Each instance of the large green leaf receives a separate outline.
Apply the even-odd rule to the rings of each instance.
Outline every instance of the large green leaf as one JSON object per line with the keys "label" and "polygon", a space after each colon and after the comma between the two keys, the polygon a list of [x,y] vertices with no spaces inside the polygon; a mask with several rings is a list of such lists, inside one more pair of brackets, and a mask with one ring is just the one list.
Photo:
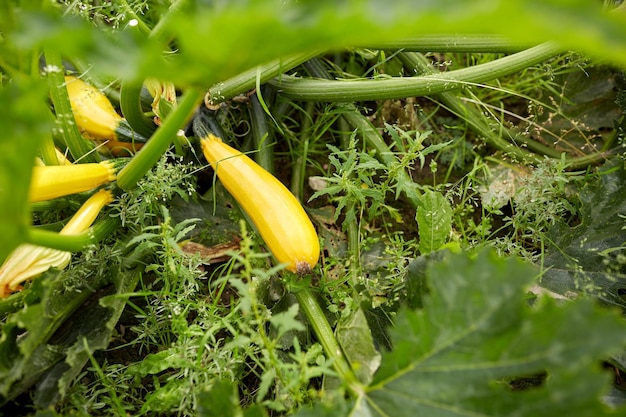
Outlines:
{"label": "large green leaf", "polygon": [[[58,400],[80,372],[94,350],[106,348],[125,304],[125,298],[118,296],[133,291],[140,275],[135,271],[122,272],[115,266],[111,268],[111,276],[95,275],[77,284],[75,288],[69,288],[62,271],[50,271],[33,282],[27,291],[24,308],[7,316],[0,330],[0,406],[35,385],[34,394],[35,405],[45,409]],[[111,278],[114,285],[102,288],[109,283]]]}
{"label": "large green leaf", "polygon": [[49,112],[45,105],[47,93],[47,87],[44,82],[24,80],[15,80],[15,82],[0,89],[0,101],[2,108],[0,112],[0,125],[2,129],[0,136],[0,229],[2,236],[0,240],[0,264],[10,251],[25,240],[26,229],[31,223],[27,199],[32,167],[40,143],[44,136],[50,134],[51,120]]}
{"label": "large green leaf", "polygon": [[[560,41],[565,48],[577,49],[592,55],[626,66],[626,13],[609,13],[601,8],[599,3],[582,0],[489,0],[469,2],[456,0],[428,2],[369,0],[354,0],[341,2],[249,1],[212,2],[210,7],[204,2],[189,1],[187,7],[169,9],[177,11],[161,27],[160,35],[148,39],[136,28],[128,27],[124,30],[110,33],[67,15],[25,11],[17,15],[16,33],[8,33],[9,44],[21,51],[44,46],[70,56],[79,56],[94,65],[94,69],[126,78],[144,79],[147,75],[175,81],[181,84],[195,83],[206,87],[262,63],[292,54],[321,49],[330,49],[354,45],[363,45],[423,34],[476,33],[500,33],[525,44],[537,43],[550,39]],[[162,53],[168,39],[176,39],[177,53],[164,59]]]}
{"label": "large green leaf", "polygon": [[623,259],[626,250],[624,246],[626,242],[625,218],[626,212],[626,171],[621,163],[605,167],[599,179],[584,186],[578,195],[581,203],[580,223],[572,227],[565,224],[557,224],[548,232],[549,240],[543,265],[546,270],[541,279],[541,285],[557,293],[565,295],[574,295],[582,292],[593,293],[608,303],[626,307],[626,301],[621,293],[626,289],[626,263]]}
{"label": "large green leaf", "polygon": [[[393,350],[383,354],[381,366],[373,381],[351,408],[349,415],[391,416],[552,416],[557,415],[580,416],[600,416],[613,413],[600,399],[609,390],[610,373],[601,371],[599,361],[622,346],[626,339],[626,325],[620,317],[595,305],[592,300],[586,299],[560,305],[548,298],[539,300],[532,308],[527,301],[524,289],[533,281],[535,268],[512,259],[500,259],[490,252],[483,252],[473,259],[465,255],[452,255],[430,267],[427,275],[432,290],[423,298],[423,309],[399,313],[392,331]],[[346,404],[339,404],[328,410],[318,409],[318,415],[348,415],[340,411]],[[539,381],[522,389],[511,388],[521,381]]]}

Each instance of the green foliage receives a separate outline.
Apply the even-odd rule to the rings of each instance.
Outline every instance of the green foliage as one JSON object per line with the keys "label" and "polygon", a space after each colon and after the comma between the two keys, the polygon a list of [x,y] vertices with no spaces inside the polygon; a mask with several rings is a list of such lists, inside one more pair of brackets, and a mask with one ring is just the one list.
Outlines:
{"label": "green foliage", "polygon": [[419,244],[421,254],[427,254],[440,248],[447,241],[452,229],[452,210],[449,202],[441,193],[434,191],[426,190],[420,199],[420,204],[417,209],[416,218],[419,228],[420,239]]}
{"label": "green foliage", "polygon": [[[373,380],[358,399],[348,404],[333,404],[332,410],[319,407],[316,413],[303,412],[298,415],[318,415],[341,416],[359,413],[378,416],[395,415],[425,415],[434,416],[487,415],[544,416],[566,414],[575,416],[602,415],[618,415],[618,411],[608,409],[600,400],[606,389],[609,375],[601,372],[596,359],[619,349],[625,341],[624,322],[613,312],[607,312],[586,299],[560,305],[545,297],[530,307],[524,291],[532,282],[536,270],[513,259],[498,258],[492,252],[484,251],[472,257],[465,254],[447,256],[441,262],[430,262],[425,271],[429,290],[420,310],[403,310],[396,317],[391,334],[393,350],[383,353],[380,367]],[[531,382],[527,387],[515,389],[525,379]],[[531,375],[538,375],[532,384]]]}
{"label": "green foliage", "polygon": [[592,294],[599,297],[608,304],[626,307],[623,292],[626,285],[626,260],[624,256],[626,237],[624,226],[625,198],[623,185],[626,178],[624,167],[620,164],[612,164],[607,165],[598,173],[598,177],[588,183],[579,191],[578,196],[581,205],[579,222],[572,226],[563,221],[556,222],[548,231],[548,243],[543,264],[545,271],[542,276],[541,285],[564,296],[573,297],[580,293]]}
{"label": "green foliage", "polygon": [[4,259],[10,251],[24,241],[27,228],[31,223],[27,201],[31,172],[31,164],[38,152],[38,147],[44,137],[49,136],[52,122],[49,112],[45,105],[46,90],[45,83],[38,80],[15,80],[14,84],[0,88],[0,101],[3,105],[4,110],[0,113],[0,124],[4,131],[0,141],[0,217],[0,228],[4,237],[0,240],[0,259]]}
{"label": "green foliage", "polygon": [[[66,151],[58,120],[71,127],[67,105],[55,108],[56,126],[48,102],[62,95],[61,61],[119,98],[119,85],[137,84],[149,77],[173,82],[184,97],[112,187],[116,197],[105,215],[120,220],[111,238],[83,249],[66,271],[50,271],[0,303],[0,403],[43,415],[286,415],[537,415],[618,415],[625,410],[608,406],[625,400],[618,390],[608,394],[611,374],[600,369],[603,361],[621,372],[626,369],[624,319],[606,307],[624,309],[624,167],[613,162],[597,172],[589,163],[611,158],[624,133],[616,119],[624,95],[606,87],[617,71],[589,70],[589,57],[626,66],[625,7],[610,12],[587,0],[436,2],[353,0],[347,2],[146,0],[28,2],[12,0],[0,4],[0,124],[4,132],[0,144],[0,260],[17,244],[35,235],[27,202],[28,184],[35,155],[49,159],[54,143]],[[310,276],[297,277],[271,265],[271,258],[194,147],[194,138],[178,143],[175,156],[165,150],[192,116],[203,91],[219,91],[223,81],[238,95],[237,86],[254,86],[262,108],[250,113],[244,94],[213,109],[215,126],[245,149],[256,149],[282,180],[291,175],[294,193],[310,208],[324,245],[320,264]],[[486,44],[494,41],[475,33],[501,34],[505,48],[529,46],[548,40],[589,55],[576,59],[569,53],[511,76],[488,79],[489,85],[466,85],[462,91],[382,103],[373,88],[370,102],[335,105],[308,103],[275,89],[274,76],[334,78],[333,84],[371,76],[373,85],[385,78],[443,71],[452,63],[472,72],[472,66],[502,57],[494,54],[404,53],[393,42],[432,37],[456,45],[449,33],[470,34]],[[487,159],[529,173],[499,207],[492,207],[477,197]],[[75,199],[42,204],[34,221],[54,229],[75,207]],[[580,145],[596,146],[604,153],[571,161]],[[521,168],[509,155],[536,163],[544,150],[549,160]],[[495,246],[502,254],[523,256],[526,263],[477,248]],[[441,247],[465,248],[468,252],[451,256]],[[40,79],[47,73],[57,75],[50,89]],[[273,134],[271,154],[258,145]],[[385,116],[399,110],[406,116],[396,123]],[[540,48],[546,56],[559,49],[549,43]],[[572,166],[588,168],[585,175],[567,172]],[[190,239],[201,247],[196,253],[184,246]],[[84,161],[87,151],[78,149],[72,159]],[[544,58],[526,51],[534,63]],[[385,52],[367,48],[385,44]]]}

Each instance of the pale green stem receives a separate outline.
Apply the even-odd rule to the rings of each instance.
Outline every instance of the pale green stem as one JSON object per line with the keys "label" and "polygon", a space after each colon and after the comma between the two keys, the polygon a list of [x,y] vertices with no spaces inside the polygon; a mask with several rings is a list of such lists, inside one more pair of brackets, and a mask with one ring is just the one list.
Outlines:
{"label": "pale green stem", "polygon": [[422,35],[409,38],[395,39],[394,41],[370,43],[361,46],[370,49],[397,50],[427,52],[449,52],[472,53],[507,53],[519,51],[533,45],[523,44],[499,35],[473,34],[452,34],[448,35]]}
{"label": "pale green stem", "polygon": [[504,57],[487,63],[457,70],[422,76],[412,77],[395,77],[371,80],[355,80],[343,81],[310,79],[285,76],[270,82],[285,96],[300,100],[307,100],[345,102],[380,100],[432,95],[461,88],[470,85],[475,85],[515,73],[533,65],[540,63],[561,52],[561,48],[554,43],[548,42],[509,56]]}
{"label": "pale green stem", "polygon": [[351,394],[358,396],[362,390],[362,388],[353,370],[347,360],[335,337],[333,332],[320,306],[310,289],[302,289],[294,293],[301,308],[308,320],[318,340],[322,345],[327,356],[332,362],[333,366],[339,377],[346,385]]}
{"label": "pale green stem", "polygon": [[179,129],[181,129],[192,115],[196,108],[202,97],[202,91],[195,89],[190,89],[184,95],[176,107],[150,139],[132,159],[118,174],[117,182],[118,186],[124,190],[129,190],[135,187],[137,183],[156,163],[171,144],[175,137]]}
{"label": "pale green stem", "polygon": [[315,56],[321,52],[319,51],[302,53],[284,58],[278,59],[251,69],[219,83],[211,87],[208,92],[205,100],[208,105],[216,105],[248,91],[252,90],[257,85],[257,78],[259,78],[261,84],[289,70]]}
{"label": "pale green stem", "polygon": [[26,243],[38,246],[47,247],[54,249],[71,252],[78,252],[83,250],[90,245],[95,244],[109,235],[119,227],[120,223],[118,219],[109,218],[96,224],[82,233],[73,235],[61,235],[58,233],[33,227],[29,228],[27,234]]}
{"label": "pale green stem", "polygon": [[52,102],[54,106],[59,132],[75,161],[79,160],[84,163],[89,162],[99,162],[100,159],[97,153],[93,151],[95,145],[83,138],[76,125],[65,83],[63,64],[59,53],[48,49],[45,53],[46,66],[51,69],[56,69],[47,72]]}

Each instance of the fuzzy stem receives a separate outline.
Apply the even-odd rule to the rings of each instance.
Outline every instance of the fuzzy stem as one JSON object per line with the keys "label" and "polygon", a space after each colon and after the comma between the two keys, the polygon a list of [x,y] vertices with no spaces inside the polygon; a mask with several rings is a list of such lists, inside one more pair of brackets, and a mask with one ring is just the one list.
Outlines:
{"label": "fuzzy stem", "polygon": [[443,35],[437,35],[424,35],[408,38],[397,39],[392,41],[371,43],[361,46],[370,49],[397,50],[427,52],[434,52],[487,53],[505,53],[516,52],[533,45],[522,44],[499,35],[475,34],[465,34],[461,35],[457,34]]}
{"label": "fuzzy stem", "polygon": [[291,190],[301,202],[304,200],[304,180],[306,172],[306,162],[309,148],[311,128],[314,115],[315,103],[311,102],[306,104],[303,121],[300,130],[299,146],[297,148],[297,158],[295,159],[291,181]]}
{"label": "fuzzy stem", "polygon": [[120,106],[124,117],[132,129],[144,137],[148,138],[153,134],[156,129],[156,126],[150,117],[147,117],[143,112],[141,104],[141,96],[142,84],[129,80],[122,83],[120,94]]}
{"label": "fuzzy stem", "polygon": [[254,146],[256,151],[255,155],[255,159],[258,164],[270,173],[274,173],[274,166],[273,137],[271,137],[267,121],[267,116],[260,102],[256,92],[250,96],[250,102],[248,107],[251,126],[251,134],[253,138]]}
{"label": "fuzzy stem", "polygon": [[357,395],[363,390],[355,374],[344,355],[324,314],[319,304],[310,289],[302,289],[294,293],[298,302],[313,329],[318,340],[322,345],[327,356],[332,362],[334,367],[340,378],[346,385],[349,391],[353,394]]}
{"label": "fuzzy stem", "polygon": [[452,71],[417,77],[395,77],[378,80],[353,80],[349,81],[319,80],[300,78],[285,75],[281,79],[270,81],[284,95],[291,98],[302,100],[345,102],[366,101],[388,99],[393,99],[436,94],[457,89],[467,85],[472,85],[485,82],[514,73],[541,62],[559,53],[561,49],[553,43],[548,42],[509,56],[504,57],[487,63]]}
{"label": "fuzzy stem", "polygon": [[54,249],[71,252],[78,252],[83,250],[90,245],[95,244],[109,235],[119,227],[120,223],[118,219],[109,218],[96,224],[87,230],[81,233],[73,235],[61,235],[58,233],[33,227],[28,230],[26,242],[38,246],[48,247]]}
{"label": "fuzzy stem", "polygon": [[315,56],[319,54],[319,50],[314,52],[302,53],[284,58],[278,59],[236,75],[236,76],[221,82],[211,87],[206,95],[205,102],[210,105],[215,105],[228,100],[237,95],[253,89],[257,83],[257,76],[260,80],[261,84],[289,70]]}
{"label": "fuzzy stem", "polygon": [[170,145],[172,141],[176,136],[178,130],[182,128],[194,111],[198,103],[202,97],[202,91],[195,89],[190,89],[185,94],[180,101],[178,105],[166,119],[162,125],[153,136],[146,144],[124,168],[119,172],[117,182],[119,187],[125,190],[129,190],[135,187],[137,183],[154,165],[160,158]]}
{"label": "fuzzy stem", "polygon": [[97,153],[93,151],[94,147],[92,143],[83,138],[76,125],[71,107],[70,101],[65,84],[64,69],[60,53],[49,50],[45,50],[46,65],[50,68],[58,68],[58,70],[50,70],[47,74],[52,102],[54,106],[57,122],[62,132],[61,136],[75,161],[80,160],[83,162],[99,162],[99,158]]}

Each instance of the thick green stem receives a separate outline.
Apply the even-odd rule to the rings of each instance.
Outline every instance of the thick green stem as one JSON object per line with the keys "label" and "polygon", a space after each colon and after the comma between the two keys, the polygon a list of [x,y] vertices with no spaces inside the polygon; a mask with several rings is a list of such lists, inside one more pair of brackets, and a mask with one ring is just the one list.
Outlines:
{"label": "thick green stem", "polygon": [[279,79],[270,82],[286,96],[295,99],[304,100],[346,102],[365,101],[423,96],[436,94],[457,89],[467,85],[474,85],[512,74],[539,63],[561,52],[558,46],[549,42],[528,49],[487,63],[452,71],[416,77],[396,77],[372,80],[354,80],[344,81],[308,79],[289,76],[283,76]]}
{"label": "thick green stem", "polygon": [[473,34],[451,34],[449,35],[424,35],[408,38],[398,39],[388,42],[369,43],[361,46],[370,49],[397,50],[427,52],[496,53],[507,53],[519,51],[533,45],[523,44],[499,35]]}
{"label": "thick green stem", "polygon": [[300,201],[304,201],[304,179],[306,175],[306,164],[308,153],[310,140],[311,128],[313,120],[315,107],[315,103],[311,102],[306,105],[302,124],[300,127],[300,134],[299,143],[296,150],[297,156],[295,160],[292,172],[291,185],[291,190]]}
{"label": "thick green stem", "polygon": [[40,155],[45,165],[59,165],[59,160],[57,156],[56,149],[53,138],[51,134],[46,134],[44,138],[42,139],[40,147]]}
{"label": "thick green stem", "polygon": [[248,107],[251,126],[251,132],[256,152],[254,156],[257,163],[270,173],[274,173],[274,140],[271,136],[267,121],[267,115],[258,98],[257,93],[250,96],[250,102]]}
{"label": "thick green stem", "polygon": [[54,107],[58,125],[59,137],[63,138],[70,153],[75,161],[88,162],[99,162],[100,158],[94,150],[94,145],[83,138],[76,125],[69,98],[65,84],[64,69],[60,54],[50,50],[45,50],[45,54],[46,65],[48,69],[47,75],[49,83],[51,99]]}
{"label": "thick green stem", "polygon": [[132,81],[124,81],[122,84],[120,94],[120,107],[125,118],[132,130],[147,138],[151,136],[157,128],[152,119],[144,114],[141,103],[141,96],[142,84]]}
{"label": "thick green stem", "polygon": [[312,292],[308,289],[302,289],[294,293],[301,308],[308,320],[318,340],[322,345],[326,354],[333,364],[334,368],[338,374],[340,379],[345,383],[348,389],[352,394],[357,395],[363,390],[355,374],[344,355],[324,314],[320,306]]}
{"label": "thick green stem", "polygon": [[[499,123],[494,130],[494,122],[479,110],[460,99],[459,92],[445,92],[431,96],[437,101],[444,105],[447,109],[467,122],[470,128],[479,135],[483,137],[493,146],[528,163],[535,163],[541,160],[541,157],[533,153],[534,152],[556,159],[561,159],[561,152],[523,135],[514,132]],[[406,69],[423,73],[433,72],[426,57],[417,53],[404,52],[398,54],[398,58],[402,61]],[[606,158],[604,153],[596,153],[586,156],[566,159],[569,167],[576,168],[599,162]]]}
{"label": "thick green stem", "polygon": [[253,89],[257,83],[257,78],[260,78],[261,84],[289,70],[315,56],[321,51],[313,51],[315,52],[302,53],[288,57],[275,60],[263,65],[253,68],[227,80],[221,82],[211,87],[206,96],[205,102],[210,105],[215,105],[228,100],[238,95]]}
{"label": "thick green stem", "polygon": [[190,89],[185,94],[180,101],[178,105],[166,119],[161,127],[157,130],[153,136],[126,166],[122,169],[118,175],[117,183],[119,187],[125,190],[129,190],[135,187],[137,183],[156,163],[171,144],[177,133],[177,131],[183,127],[193,113],[202,96],[202,91],[195,89]]}
{"label": "thick green stem", "polygon": [[38,228],[32,227],[28,230],[26,242],[33,245],[71,252],[78,252],[83,250],[90,245],[97,243],[119,228],[120,223],[118,219],[109,218],[96,224],[84,232],[76,235],[61,235],[55,232]]}

